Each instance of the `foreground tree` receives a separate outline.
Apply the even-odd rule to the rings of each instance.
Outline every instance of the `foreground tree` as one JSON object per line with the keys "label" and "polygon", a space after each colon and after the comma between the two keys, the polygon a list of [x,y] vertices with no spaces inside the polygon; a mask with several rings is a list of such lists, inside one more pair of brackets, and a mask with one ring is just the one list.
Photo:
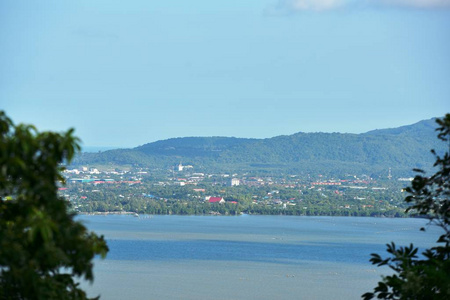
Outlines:
{"label": "foreground tree", "polygon": [[[382,299],[450,299],[450,179],[450,149],[442,156],[438,155],[433,149],[432,153],[437,157],[434,165],[437,169],[437,173],[427,178],[422,170],[416,170],[420,175],[415,176],[411,186],[406,189],[409,194],[404,201],[413,204],[406,210],[428,218],[431,224],[437,225],[444,231],[437,241],[437,246],[427,249],[422,253],[422,257],[417,257],[418,249],[412,245],[398,248],[392,243],[387,245],[387,252],[392,256],[384,260],[379,254],[372,254],[371,263],[380,266],[387,265],[394,271],[393,275],[385,276],[372,293],[367,293],[361,296],[365,299],[371,299],[375,297]],[[438,127],[438,139],[450,144],[450,113],[442,119],[437,119]]]}
{"label": "foreground tree", "polygon": [[89,281],[93,281],[92,260],[96,254],[105,256],[108,250],[105,239],[90,232],[80,223],[74,220],[74,214],[68,213],[68,203],[57,194],[58,188],[57,183],[63,181],[61,164],[70,161],[79,149],[78,139],[73,137],[73,130],[61,134],[50,132],[38,132],[34,126],[16,125],[0,110],[0,299],[87,299],[84,291],[79,288],[76,277],[85,279]]}

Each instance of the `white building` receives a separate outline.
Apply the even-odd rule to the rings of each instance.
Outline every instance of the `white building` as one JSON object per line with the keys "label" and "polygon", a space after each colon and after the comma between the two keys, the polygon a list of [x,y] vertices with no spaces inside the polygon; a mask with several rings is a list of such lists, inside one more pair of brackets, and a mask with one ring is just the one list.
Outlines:
{"label": "white building", "polygon": [[98,169],[94,168],[90,168],[89,173],[92,174],[100,174],[100,171]]}
{"label": "white building", "polygon": [[232,178],[230,181],[230,186],[239,186],[240,182],[241,181],[237,178]]}

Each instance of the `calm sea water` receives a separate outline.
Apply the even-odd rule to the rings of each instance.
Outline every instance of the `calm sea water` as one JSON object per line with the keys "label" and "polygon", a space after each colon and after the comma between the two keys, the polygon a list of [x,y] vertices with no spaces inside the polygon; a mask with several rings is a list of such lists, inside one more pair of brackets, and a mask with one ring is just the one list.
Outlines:
{"label": "calm sea water", "polygon": [[370,253],[385,254],[385,244],[394,241],[399,245],[407,245],[411,242],[422,248],[428,247],[434,243],[439,233],[438,229],[431,227],[425,233],[418,230],[427,223],[420,219],[392,219],[337,217],[242,216],[236,217],[198,216],[155,216],[151,218],[113,216],[83,216],[79,217],[90,229],[106,237],[110,250],[106,259],[95,261],[95,281],[93,285],[83,284],[91,296],[101,295],[101,299],[294,299],[358,299],[363,292],[371,291],[382,274],[388,274],[390,269],[376,268],[369,263]]}

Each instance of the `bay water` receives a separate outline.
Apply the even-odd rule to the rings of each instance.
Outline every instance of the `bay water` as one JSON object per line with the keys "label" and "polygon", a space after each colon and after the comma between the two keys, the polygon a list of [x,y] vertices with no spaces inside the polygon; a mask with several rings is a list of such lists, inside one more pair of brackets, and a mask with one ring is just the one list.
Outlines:
{"label": "bay water", "polygon": [[418,230],[428,222],[422,219],[404,219],[340,217],[257,216],[245,215],[235,217],[213,216],[151,216],[110,215],[106,216],[81,216],[77,217],[90,229],[106,237],[110,251],[105,260],[95,259],[94,284],[81,283],[91,297],[100,295],[102,299],[264,299],[359,299],[362,294],[373,290],[381,275],[390,273],[389,269],[374,267],[369,261],[371,253],[378,253],[386,257],[385,244],[393,241],[398,245],[408,245],[412,242],[421,249],[434,245],[440,232],[438,228],[431,226],[424,232]]}

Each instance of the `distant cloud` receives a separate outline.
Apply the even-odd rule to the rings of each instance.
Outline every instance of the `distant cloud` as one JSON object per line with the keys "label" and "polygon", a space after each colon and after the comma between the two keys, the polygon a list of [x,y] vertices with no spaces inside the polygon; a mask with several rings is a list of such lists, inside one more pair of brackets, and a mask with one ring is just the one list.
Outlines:
{"label": "distant cloud", "polygon": [[345,1],[341,0],[288,0],[286,4],[295,10],[308,11],[306,10],[318,11],[322,11],[335,9],[339,7],[345,3]]}
{"label": "distant cloud", "polygon": [[450,9],[450,0],[280,0],[278,4],[279,8],[287,9],[293,11],[315,11],[317,12],[334,10],[344,8],[372,7],[383,8],[399,8],[430,9]]}

